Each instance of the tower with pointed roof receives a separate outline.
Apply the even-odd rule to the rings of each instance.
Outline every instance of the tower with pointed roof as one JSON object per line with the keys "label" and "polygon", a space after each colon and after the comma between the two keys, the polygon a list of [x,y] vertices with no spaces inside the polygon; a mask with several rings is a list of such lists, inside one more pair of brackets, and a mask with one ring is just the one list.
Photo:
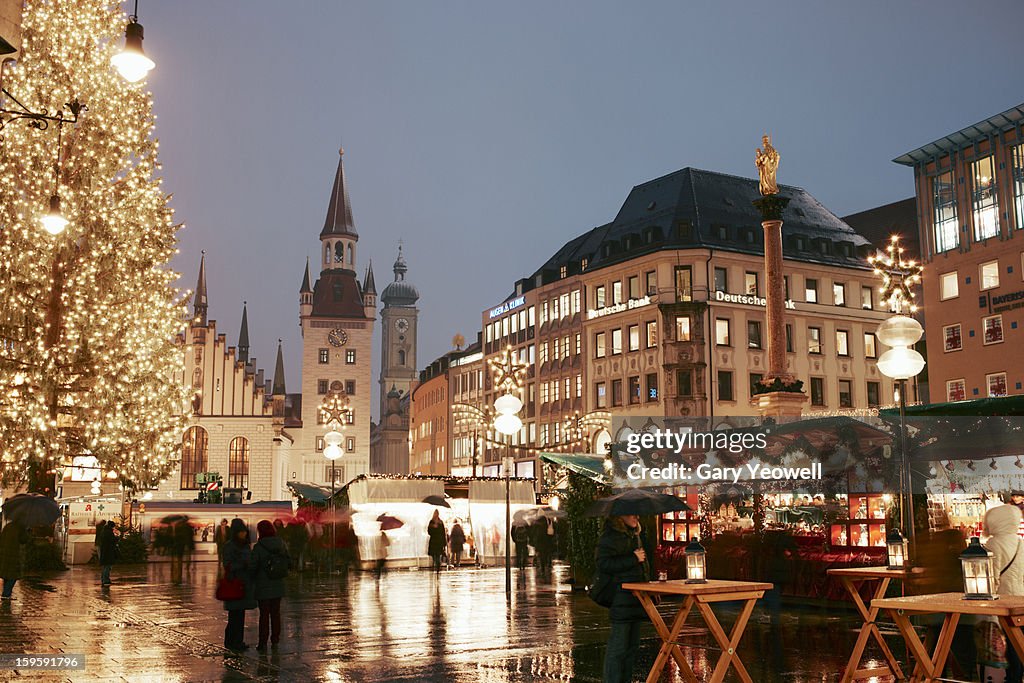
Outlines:
{"label": "tower with pointed roof", "polygon": [[382,418],[387,412],[387,395],[394,389],[404,396],[409,392],[417,374],[416,356],[418,317],[416,304],[420,296],[417,288],[405,278],[408,268],[404,258],[402,245],[399,244],[398,255],[393,266],[394,280],[385,287],[381,295],[383,306],[381,313],[382,332],[381,337],[381,367],[379,380],[380,398],[380,414]]}
{"label": "tower with pointed roof", "polygon": [[291,468],[302,482],[328,482],[323,454],[323,426],[319,424],[319,406],[332,381],[341,381],[347,390],[352,411],[349,424],[344,429],[343,457],[335,463],[341,471],[337,478],[344,482],[368,471],[371,409],[371,375],[373,325],[375,320],[376,295],[371,271],[367,271],[362,283],[358,281],[356,259],[358,238],[345,177],[343,150],[339,150],[339,159],[331,190],[325,221],[319,237],[320,274],[313,280],[307,262],[300,291],[299,315],[303,341],[301,386],[302,402],[302,430]]}

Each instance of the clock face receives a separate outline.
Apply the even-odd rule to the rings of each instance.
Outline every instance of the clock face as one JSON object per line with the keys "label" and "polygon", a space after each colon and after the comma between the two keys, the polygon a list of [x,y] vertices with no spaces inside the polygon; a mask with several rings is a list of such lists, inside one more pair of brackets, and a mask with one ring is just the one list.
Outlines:
{"label": "clock face", "polygon": [[328,335],[328,342],[333,346],[340,347],[346,344],[348,340],[348,336],[344,329],[336,328],[330,331]]}
{"label": "clock face", "polygon": [[395,321],[395,325],[396,329],[400,332],[406,332],[409,328],[409,323],[407,319],[403,318],[400,318]]}

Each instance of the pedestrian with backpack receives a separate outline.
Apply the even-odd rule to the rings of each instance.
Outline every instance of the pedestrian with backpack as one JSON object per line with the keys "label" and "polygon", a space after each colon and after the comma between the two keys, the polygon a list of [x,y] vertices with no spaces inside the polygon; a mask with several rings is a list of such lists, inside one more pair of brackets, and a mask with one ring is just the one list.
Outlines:
{"label": "pedestrian with backpack", "polygon": [[276,532],[274,525],[268,520],[262,520],[257,524],[258,540],[252,551],[252,568],[255,585],[255,596],[259,607],[258,652],[266,652],[268,641],[276,648],[280,641],[281,627],[281,601],[285,593],[285,582],[291,561],[285,542]]}

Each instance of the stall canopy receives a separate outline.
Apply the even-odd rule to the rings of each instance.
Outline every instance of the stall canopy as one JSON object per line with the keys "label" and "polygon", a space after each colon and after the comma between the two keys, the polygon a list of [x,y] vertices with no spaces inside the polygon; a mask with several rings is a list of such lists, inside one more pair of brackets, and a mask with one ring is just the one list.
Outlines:
{"label": "stall canopy", "polygon": [[593,454],[572,454],[543,452],[539,455],[541,460],[567,469],[575,473],[589,478],[600,483],[609,483],[609,479],[606,475],[604,469],[604,457]]}
{"label": "stall canopy", "polygon": [[330,487],[317,484],[312,484],[293,481],[289,481],[287,485],[290,491],[296,496],[307,500],[314,503],[323,503],[329,501],[331,496],[331,491]]}
{"label": "stall canopy", "polygon": [[[505,503],[505,482],[496,480],[470,480],[469,485],[469,498],[472,503]],[[514,505],[536,505],[536,499],[532,480],[518,480],[514,479],[509,481],[509,491],[510,503]]]}
{"label": "stall canopy", "polygon": [[[988,398],[966,401],[950,402],[911,406],[906,407],[906,416],[1013,416],[1024,417],[1024,394],[1004,397]],[[899,408],[887,408],[879,411],[880,416],[887,418],[899,418]]]}
{"label": "stall canopy", "polygon": [[427,496],[437,496],[444,497],[444,482],[439,479],[409,479],[361,478],[349,483],[347,487],[350,505],[356,505],[370,503],[421,503]]}

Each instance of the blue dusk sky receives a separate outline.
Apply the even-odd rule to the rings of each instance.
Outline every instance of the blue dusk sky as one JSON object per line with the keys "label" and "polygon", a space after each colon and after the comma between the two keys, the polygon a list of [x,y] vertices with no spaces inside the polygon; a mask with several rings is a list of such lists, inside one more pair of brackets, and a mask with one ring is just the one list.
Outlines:
{"label": "blue dusk sky", "polygon": [[449,350],[456,332],[474,339],[482,311],[504,300],[515,280],[531,273],[565,241],[613,218],[632,186],[687,166],[754,177],[753,155],[765,131],[782,154],[779,182],[803,187],[840,216],[913,196],[912,170],[890,162],[895,156],[1024,101],[1019,29],[1024,23],[1024,3],[1015,0],[969,3],[951,1],[631,2],[592,0],[585,2],[272,2],[265,0],[141,0],[138,16],[146,31],[145,49],[158,63],[147,82],[154,95],[165,185],[183,228],[175,266],[184,289],[194,287],[200,252],[206,249],[210,315],[236,344],[243,299],[248,301],[252,354],[271,372],[278,337],[283,338],[289,391],[300,390],[298,291],[306,256],[316,259],[339,147],[345,148],[345,165],[359,241],[358,271],[372,258],[379,291],[391,281],[398,240],[404,240],[409,279],[421,290],[418,366]]}

